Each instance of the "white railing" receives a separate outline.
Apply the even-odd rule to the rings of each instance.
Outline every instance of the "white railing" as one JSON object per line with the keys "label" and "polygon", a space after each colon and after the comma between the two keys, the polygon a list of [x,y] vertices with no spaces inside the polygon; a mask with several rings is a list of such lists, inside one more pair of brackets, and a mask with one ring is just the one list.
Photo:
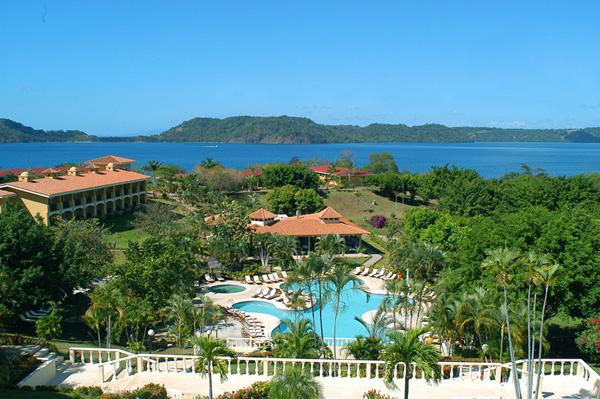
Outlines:
{"label": "white railing", "polygon": [[[302,367],[316,377],[327,378],[375,379],[383,378],[386,373],[386,363],[382,361],[366,361],[347,359],[343,360],[321,359],[301,359],[246,357],[222,358],[226,363],[229,376],[242,375],[271,376],[280,374],[290,367]],[[75,347],[70,349],[70,358],[72,363],[97,364],[101,383],[143,372],[184,373],[195,373],[198,357],[193,355],[155,354],[133,354],[119,349],[85,348]],[[486,382],[506,382],[511,378],[512,370],[510,363],[456,362],[440,362],[443,381]],[[541,363],[544,376],[565,377],[576,376],[588,381],[596,394],[600,393],[600,376],[584,362],[578,359],[542,359]],[[395,379],[403,379],[406,373],[404,364],[399,364],[391,371]],[[527,361],[518,361],[517,372],[521,381],[527,373]],[[423,371],[414,364],[410,378],[418,380],[426,379]],[[240,345],[246,344],[240,341]]]}
{"label": "white railing", "polygon": [[[348,343],[356,341],[356,338],[336,338],[335,341],[336,345],[335,345],[337,349],[341,348],[348,344]],[[329,348],[333,350],[333,344],[334,340],[333,338],[329,338],[325,337],[327,338],[323,338],[323,341]]]}

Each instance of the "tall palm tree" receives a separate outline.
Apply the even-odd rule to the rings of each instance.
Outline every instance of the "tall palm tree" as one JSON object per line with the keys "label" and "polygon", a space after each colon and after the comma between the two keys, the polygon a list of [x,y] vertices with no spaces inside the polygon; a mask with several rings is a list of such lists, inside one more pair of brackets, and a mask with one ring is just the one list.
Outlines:
{"label": "tall palm tree", "polygon": [[161,162],[154,160],[149,160],[146,165],[145,165],[141,168],[145,171],[151,171],[152,181],[153,186],[155,183],[155,174],[160,168],[163,164],[163,162]]}
{"label": "tall palm tree", "polygon": [[325,279],[329,284],[328,293],[331,298],[331,302],[334,313],[334,318],[333,323],[334,327],[333,332],[333,357],[336,358],[336,340],[337,318],[339,313],[345,311],[347,305],[342,300],[343,298],[348,296],[352,293],[363,292],[367,294],[367,301],[370,296],[368,289],[359,278],[349,272],[347,268],[340,266],[336,266],[331,274],[327,275]]}
{"label": "tall palm tree", "polygon": [[[385,307],[380,306],[373,315],[370,323],[365,322],[361,317],[355,316],[354,315],[354,319],[362,325],[366,329],[368,338],[374,338],[382,336],[388,329],[390,324],[392,323],[392,318],[387,313]],[[394,330],[396,327],[394,323]]]}
{"label": "tall palm tree", "polygon": [[288,327],[289,331],[282,333],[276,332],[273,340],[276,345],[274,352],[280,357],[289,358],[300,358],[304,359],[317,357],[318,353],[316,346],[318,342],[315,338],[314,329],[309,319],[299,317],[293,320],[283,318],[282,323]]}
{"label": "tall palm tree", "polygon": [[213,399],[212,384],[212,376],[214,372],[218,373],[222,382],[227,381],[227,362],[220,357],[236,357],[236,353],[228,347],[226,341],[204,335],[198,336],[193,335],[189,341],[194,346],[196,354],[199,359],[196,364],[196,371],[203,376],[208,375],[209,385],[209,399]]}
{"label": "tall palm tree", "polygon": [[90,298],[93,311],[89,311],[102,319],[107,331],[106,344],[107,348],[111,348],[112,336],[112,331],[115,322],[124,317],[124,298],[123,293],[118,284],[118,280],[112,280],[107,282],[103,282],[97,285],[88,295]]}
{"label": "tall palm tree", "polygon": [[393,321],[393,328],[396,329],[397,327],[397,314],[400,307],[400,303],[401,295],[404,290],[404,286],[406,285],[406,280],[401,280],[395,279],[393,280],[386,280],[384,284],[384,288],[387,295],[383,302],[384,306],[392,309]]}
{"label": "tall palm tree", "polygon": [[274,238],[273,253],[274,257],[278,259],[278,264],[281,268],[283,270],[287,269],[293,262],[293,255],[298,255],[298,246],[299,242],[297,237],[289,235],[276,235]]}
{"label": "tall palm tree", "polygon": [[[512,249],[504,248],[499,248],[486,251],[487,257],[482,264],[482,268],[492,269],[492,272],[496,274],[497,283],[503,288],[504,296],[504,304],[508,310],[508,305],[507,290],[513,278],[513,272],[519,261],[520,256],[519,252]],[[515,393],[516,399],[522,398],[515,358],[514,349],[511,336],[510,318],[507,310],[506,315],[506,323],[508,334],[509,347],[511,359],[513,378],[515,389]]]}
{"label": "tall palm tree", "polygon": [[222,166],[221,165],[219,161],[215,161],[212,157],[207,157],[205,160],[200,163],[200,166],[205,168],[206,169],[211,169],[218,166]]}
{"label": "tall palm tree", "polygon": [[192,316],[193,306],[192,300],[189,297],[182,293],[174,293],[167,303],[166,310],[167,311],[169,320],[175,321],[178,328],[178,345],[180,350],[181,348],[182,338],[181,340],[182,328],[186,327],[191,316]]}
{"label": "tall palm tree", "polygon": [[536,387],[536,399],[538,398],[540,386],[541,374],[541,361],[542,353],[543,331],[544,321],[549,287],[555,283],[557,276],[557,274],[561,266],[559,263],[554,262],[553,264],[546,268],[537,269],[540,282],[545,286],[544,300],[541,315],[539,339],[538,364]]}
{"label": "tall palm tree", "polygon": [[396,375],[396,366],[401,363],[404,365],[404,398],[408,399],[409,395],[409,382],[413,375],[414,371],[413,363],[421,370],[427,382],[432,381],[438,383],[441,379],[441,369],[438,363],[441,359],[441,355],[433,345],[426,344],[419,338],[426,332],[430,330],[426,327],[415,329],[410,329],[403,333],[397,330],[391,330],[388,336],[390,343],[385,347],[380,359],[386,361],[385,370],[385,381],[388,386],[393,389],[397,388],[393,380]]}
{"label": "tall palm tree", "polygon": [[[296,292],[304,291],[309,294],[311,302],[314,298],[313,291],[314,284],[316,280],[315,265],[320,259],[312,254],[309,254],[305,261],[297,261],[294,266],[293,270],[294,272],[290,278],[286,281],[285,286],[288,287],[295,285],[297,286]],[[315,306],[311,306],[312,326],[316,326],[315,313]],[[316,331],[312,329],[314,336],[316,346]]]}
{"label": "tall palm tree", "polygon": [[316,240],[316,245],[317,253],[320,255],[328,254],[328,255],[332,256],[340,254],[344,254],[346,250],[346,243],[344,238],[338,234],[326,234],[328,235],[319,236]]}
{"label": "tall palm tree", "polygon": [[306,370],[301,367],[292,367],[287,369],[284,373],[274,376],[271,382],[269,394],[269,398],[274,399],[323,399],[322,388],[319,383],[315,381],[313,376]]}

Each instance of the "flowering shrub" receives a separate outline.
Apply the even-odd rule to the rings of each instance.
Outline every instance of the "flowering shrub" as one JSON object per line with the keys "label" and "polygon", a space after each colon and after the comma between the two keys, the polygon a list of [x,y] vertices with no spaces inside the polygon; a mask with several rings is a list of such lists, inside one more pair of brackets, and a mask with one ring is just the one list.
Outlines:
{"label": "flowering shrub", "polygon": [[370,224],[374,227],[380,229],[386,227],[387,223],[387,219],[385,216],[381,215],[375,215],[370,218],[369,223]]}
{"label": "flowering shrub", "polygon": [[268,398],[270,386],[270,382],[256,382],[250,387],[246,388],[233,392],[225,392],[224,394],[217,396],[217,399],[264,399]]}
{"label": "flowering shrub", "polygon": [[386,394],[382,394],[378,391],[377,391],[373,389],[363,394],[363,399],[395,399],[390,396]]}
{"label": "flowering shrub", "polygon": [[595,362],[600,361],[600,319],[594,318],[587,323],[587,329],[585,330],[577,337],[576,342],[581,352],[588,356],[591,360]]}
{"label": "flowering shrub", "polygon": [[57,352],[58,351],[56,346],[50,343],[36,338],[24,337],[20,335],[12,335],[8,336],[0,336],[0,346],[3,345],[38,345],[49,350],[53,352]]}

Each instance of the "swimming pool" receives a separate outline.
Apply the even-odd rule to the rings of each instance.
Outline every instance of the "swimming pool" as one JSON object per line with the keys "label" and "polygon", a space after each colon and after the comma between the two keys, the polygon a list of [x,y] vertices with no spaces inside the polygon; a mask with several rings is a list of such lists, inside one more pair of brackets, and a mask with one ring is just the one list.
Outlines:
{"label": "swimming pool", "polygon": [[[386,296],[381,294],[371,294],[368,303],[364,293],[360,292],[349,295],[342,300],[346,303],[346,310],[338,312],[336,338],[353,338],[358,334],[366,334],[364,327],[354,319],[354,316],[362,317],[364,313],[378,308],[381,302]],[[273,304],[260,301],[245,301],[234,304],[233,307],[246,312],[264,313],[278,317],[280,319],[286,318],[293,319],[298,312],[290,310],[284,310],[276,308]],[[326,304],[323,309],[323,333],[324,337],[333,337],[333,323],[335,314],[330,304]],[[320,304],[314,306],[315,313],[316,331],[320,335],[319,309]],[[307,318],[312,321],[312,311],[309,309],[300,312],[301,316]],[[288,328],[284,325],[280,325],[275,331],[279,331],[283,332]]]}
{"label": "swimming pool", "polygon": [[224,284],[220,285],[214,286],[208,288],[208,291],[218,294],[231,294],[238,293],[242,292],[246,290],[246,287],[240,285],[230,284]]}

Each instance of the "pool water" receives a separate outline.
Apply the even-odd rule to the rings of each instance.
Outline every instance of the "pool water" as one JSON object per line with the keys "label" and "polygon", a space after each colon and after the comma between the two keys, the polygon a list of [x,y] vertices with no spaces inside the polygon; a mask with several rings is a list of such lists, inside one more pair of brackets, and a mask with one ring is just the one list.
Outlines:
{"label": "pool water", "polygon": [[[361,318],[363,314],[369,311],[377,309],[386,295],[378,294],[371,294],[368,302],[364,293],[360,292],[350,294],[342,298],[342,302],[346,304],[345,309],[340,309],[337,320],[337,325],[336,338],[353,338],[359,334],[366,335],[366,331],[362,325],[354,319],[354,316]],[[294,319],[299,312],[288,310],[283,310],[276,308],[273,304],[259,301],[245,301],[232,305],[238,309],[247,312],[263,313],[275,316],[281,319]],[[333,310],[330,302],[323,307],[323,333],[324,337],[333,337],[333,323],[335,314]],[[320,303],[314,306],[315,314],[315,331],[320,335],[320,328],[319,313]],[[307,318],[312,321],[312,311],[309,309],[300,312],[301,316]],[[287,330],[287,326],[282,324],[275,331],[283,332]]]}
{"label": "pool water", "polygon": [[220,285],[207,288],[210,292],[220,294],[231,294],[243,292],[247,288],[239,285],[225,284],[224,285]]}

